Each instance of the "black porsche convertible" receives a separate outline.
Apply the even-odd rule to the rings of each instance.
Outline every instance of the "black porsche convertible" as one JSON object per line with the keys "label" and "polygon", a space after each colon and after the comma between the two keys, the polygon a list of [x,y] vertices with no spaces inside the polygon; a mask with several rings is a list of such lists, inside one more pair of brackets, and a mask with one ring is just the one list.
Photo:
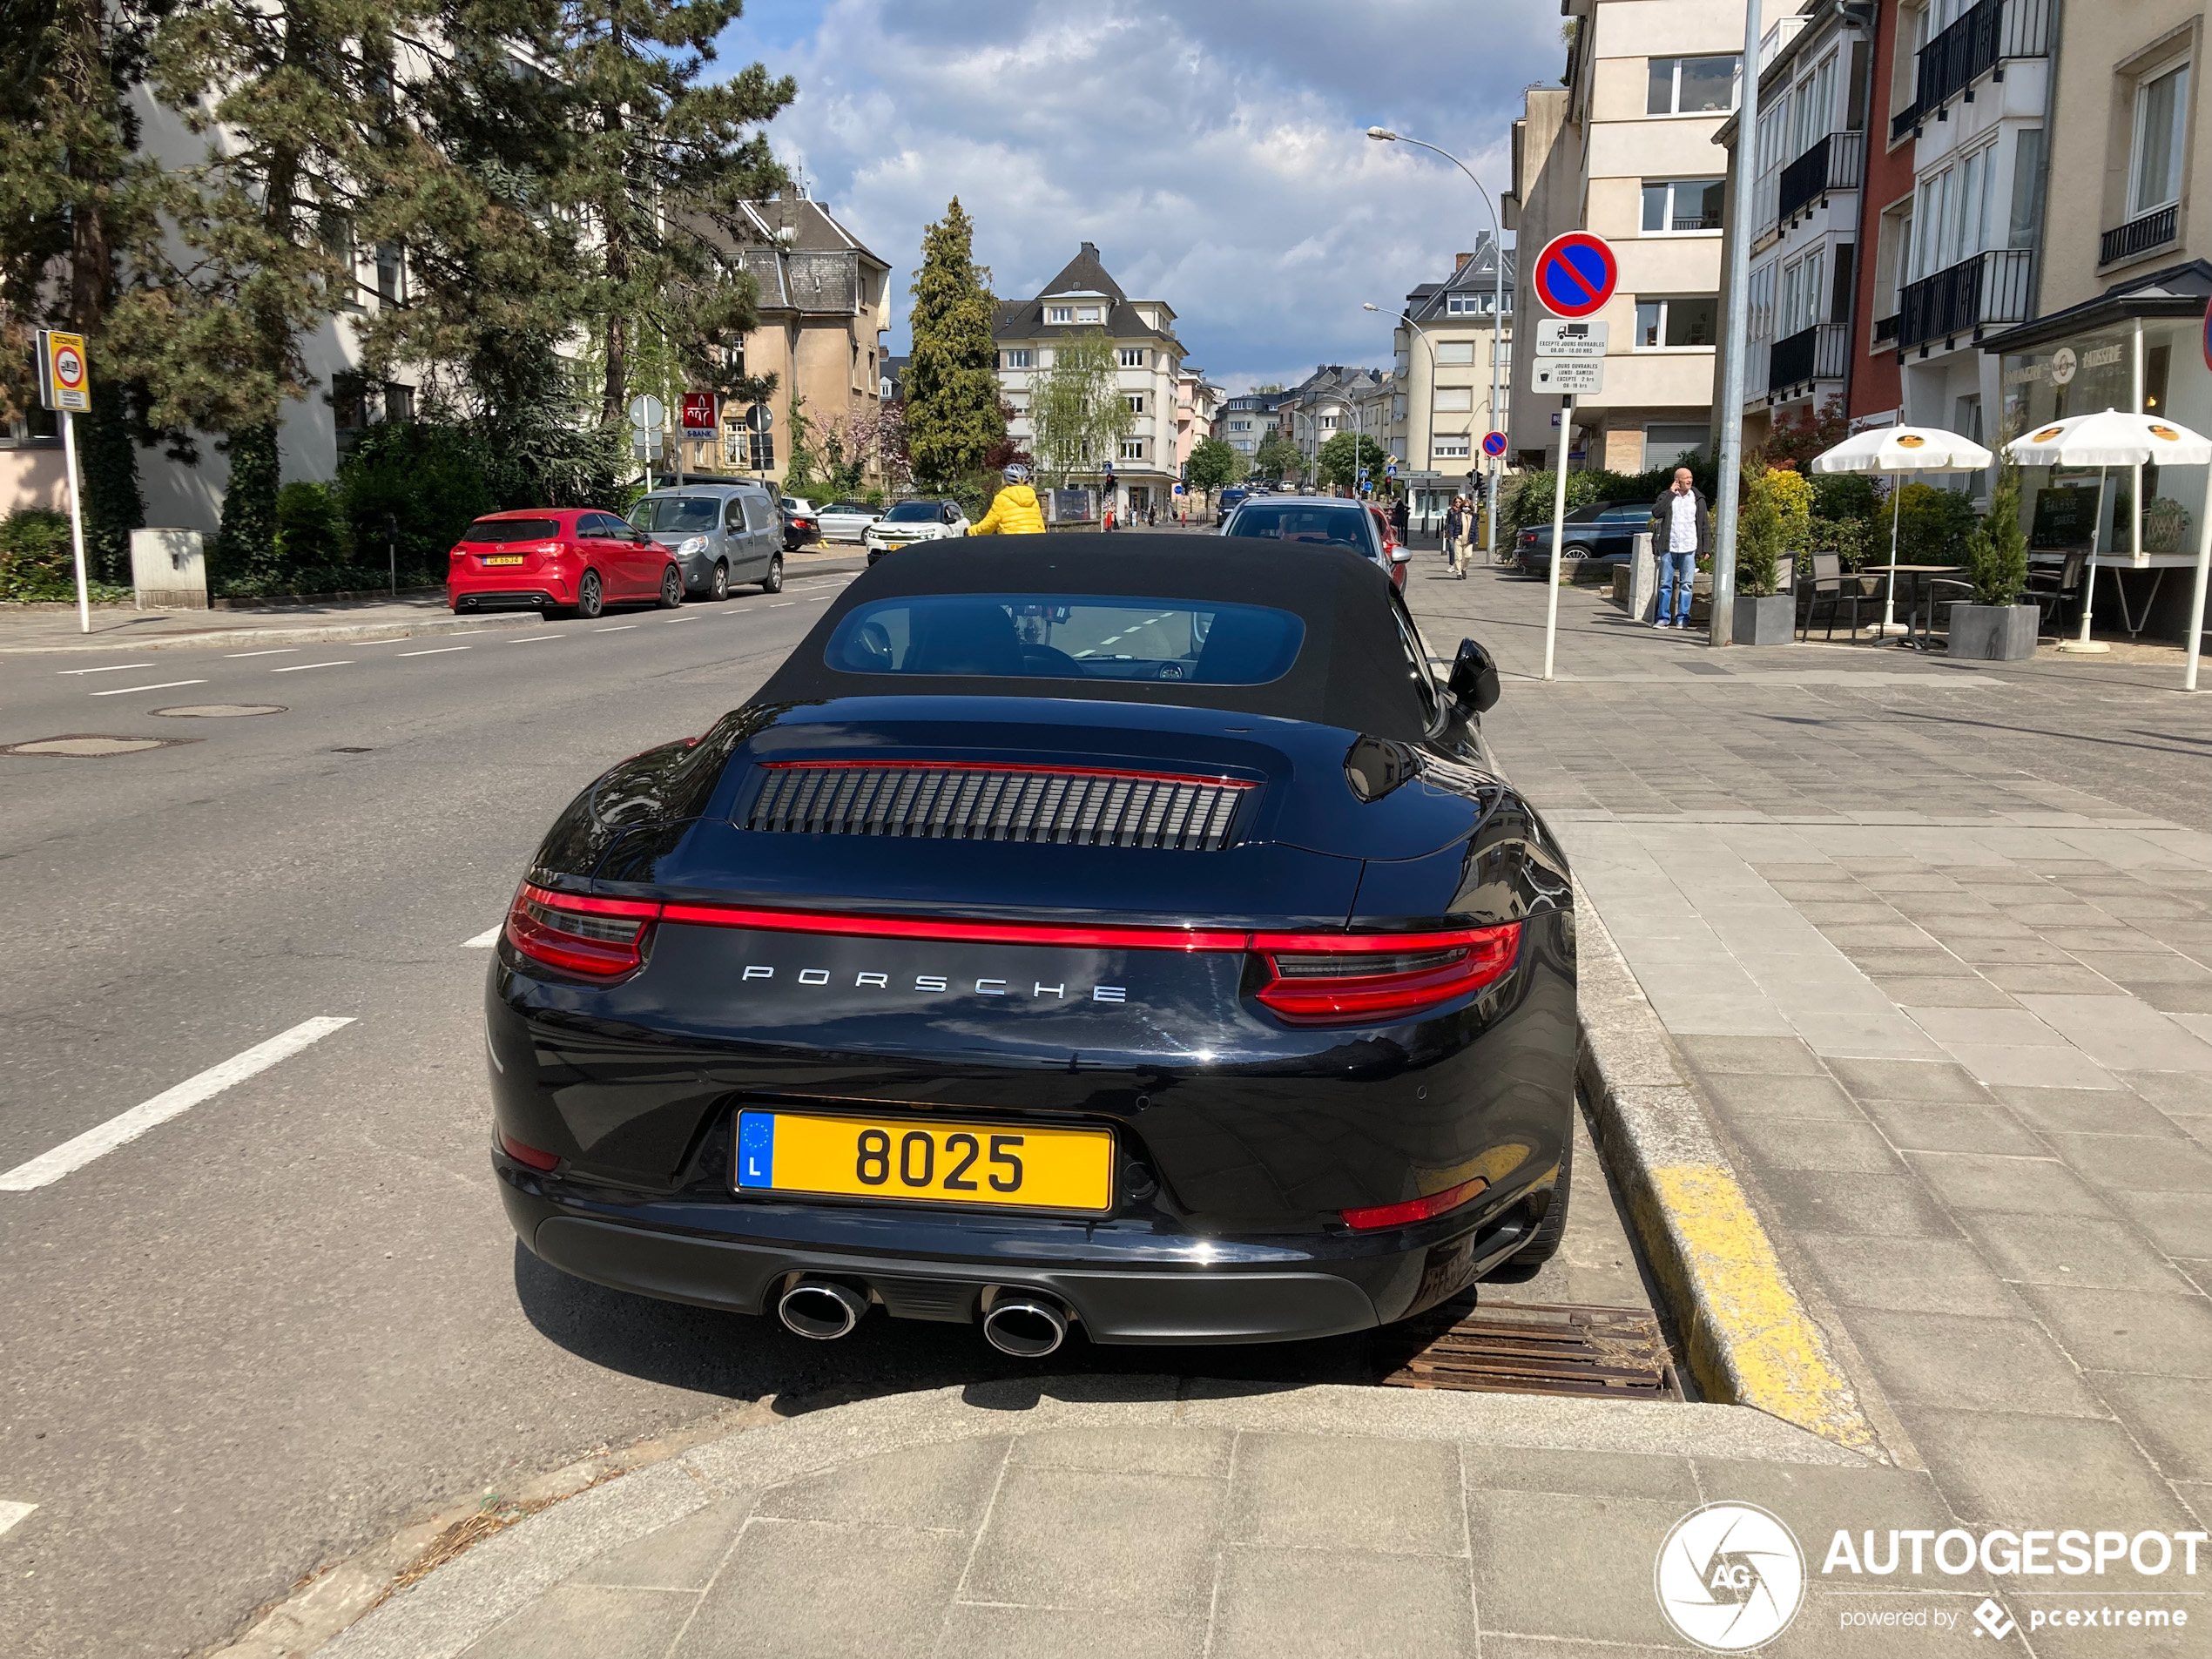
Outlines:
{"label": "black porsche convertible", "polygon": [[1049,1353],[1075,1325],[1096,1343],[1264,1342],[1344,1333],[1417,1314],[1501,1266],[1550,1255],[1566,1217],[1575,1033],[1572,889],[1561,852],[1532,808],[1485,763],[1476,722],[1499,693],[1495,666],[1467,640],[1442,685],[1386,570],[1339,549],[1133,535],[1035,536],[918,547],[855,579],[759,693],[705,733],[637,755],[585,789],[547,834],[515,897],[487,989],[495,1164],[508,1215],[529,1249],[568,1273],[650,1296],[778,1317],[805,1336],[838,1338],[879,1305],[892,1317],[977,1323],[1007,1352]]}

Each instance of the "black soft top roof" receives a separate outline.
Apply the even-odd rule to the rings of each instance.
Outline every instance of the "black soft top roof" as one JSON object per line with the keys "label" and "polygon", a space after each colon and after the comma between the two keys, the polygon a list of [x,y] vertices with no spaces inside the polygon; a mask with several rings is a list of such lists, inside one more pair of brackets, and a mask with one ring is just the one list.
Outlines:
{"label": "black soft top roof", "polygon": [[[1413,685],[1392,608],[1391,578],[1379,565],[1345,550],[1256,539],[1135,533],[1070,533],[947,540],[902,550],[856,577],[758,695],[761,702],[799,702],[865,695],[1006,696],[1164,704],[1272,716],[1410,740],[1424,735],[1426,711]],[[879,600],[928,595],[989,593],[1143,597],[1266,606],[1290,611],[1305,622],[1305,639],[1291,669],[1277,681],[1254,685],[969,676],[928,677],[852,672],[827,665],[826,646],[843,618],[858,606]]]}

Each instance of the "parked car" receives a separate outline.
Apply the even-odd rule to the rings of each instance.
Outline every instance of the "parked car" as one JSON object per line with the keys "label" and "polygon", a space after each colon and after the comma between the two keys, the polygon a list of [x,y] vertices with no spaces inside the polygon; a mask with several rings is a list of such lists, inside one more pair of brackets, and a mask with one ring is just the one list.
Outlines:
{"label": "parked car", "polygon": [[919,499],[897,502],[864,531],[862,539],[871,565],[889,551],[920,542],[963,537],[968,533],[968,522],[956,502],[937,499]]}
{"label": "parked car", "polygon": [[785,496],[779,500],[785,530],[783,547],[786,552],[794,551],[817,539],[819,534],[819,516],[813,504],[805,498]]}
{"label": "parked car", "polygon": [[1224,536],[1345,547],[1389,571],[1394,586],[1402,591],[1410,550],[1398,546],[1392,537],[1386,517],[1379,509],[1340,497],[1270,496],[1245,500],[1229,517],[1219,532]]}
{"label": "parked car", "polygon": [[[1634,537],[1649,528],[1650,506],[1643,502],[1596,502],[1568,512],[1562,523],[1561,577],[1567,583],[1610,581],[1612,570],[1632,556]],[[1519,532],[1515,550],[1520,575],[1541,581],[1548,577],[1550,564],[1551,526],[1547,523]]]}
{"label": "parked car", "polygon": [[726,597],[732,582],[757,582],[765,592],[780,592],[783,583],[784,529],[774,495],[758,482],[693,483],[652,491],[632,506],[630,523],[668,550],[681,570],[684,591],[719,600]]}
{"label": "parked car", "polygon": [[[1186,537],[1131,534],[1100,558],[1057,558],[1016,536],[914,548],[846,585],[773,676],[707,732],[650,748],[585,787],[527,861],[482,994],[463,1008],[484,1023],[492,1170],[519,1243],[555,1270],[625,1291],[779,1319],[795,1336],[830,1341],[872,1318],[962,1322],[1001,1352],[1041,1359],[1076,1328],[1089,1344],[1285,1342],[1364,1332],[1437,1308],[1508,1264],[1521,1278],[1560,1246],[1574,1177],[1575,960],[1570,872],[1536,808],[1489,766],[1476,731],[1500,691],[1496,665],[1471,638],[1440,684],[1388,581],[1337,547],[1236,540],[1197,550]],[[696,694],[667,723],[696,734]],[[583,1318],[635,1328],[626,1306]]]}
{"label": "parked car", "polygon": [[820,535],[824,541],[860,543],[867,527],[882,516],[882,509],[862,501],[845,501],[828,504],[821,509],[819,516]]}
{"label": "parked car", "polygon": [[532,608],[551,614],[597,617],[606,604],[653,599],[668,609],[681,604],[685,590],[683,572],[669,550],[612,513],[590,509],[522,509],[489,515],[474,521],[450,551],[446,592],[454,611]]}

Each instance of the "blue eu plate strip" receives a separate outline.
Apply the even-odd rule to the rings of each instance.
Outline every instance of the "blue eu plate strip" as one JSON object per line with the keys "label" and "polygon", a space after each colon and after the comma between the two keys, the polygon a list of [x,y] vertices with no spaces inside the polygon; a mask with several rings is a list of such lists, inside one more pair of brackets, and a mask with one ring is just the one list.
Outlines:
{"label": "blue eu plate strip", "polygon": [[774,1138],[774,1116],[772,1113],[747,1111],[740,1113],[738,1141],[738,1184],[740,1188],[769,1188],[772,1186]]}

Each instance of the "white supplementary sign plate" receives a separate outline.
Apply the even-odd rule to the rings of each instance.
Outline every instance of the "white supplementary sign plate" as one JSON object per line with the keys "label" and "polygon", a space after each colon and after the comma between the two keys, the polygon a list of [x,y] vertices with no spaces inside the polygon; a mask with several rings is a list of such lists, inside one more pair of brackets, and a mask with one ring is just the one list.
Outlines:
{"label": "white supplementary sign plate", "polygon": [[1607,352],[1609,324],[1602,320],[1572,320],[1555,319],[1539,319],[1534,354],[1538,359],[1588,359],[1602,357]]}
{"label": "white supplementary sign plate", "polygon": [[1579,395],[1601,393],[1603,386],[1603,365],[1602,361],[1539,361],[1534,366],[1533,390],[1539,393]]}

